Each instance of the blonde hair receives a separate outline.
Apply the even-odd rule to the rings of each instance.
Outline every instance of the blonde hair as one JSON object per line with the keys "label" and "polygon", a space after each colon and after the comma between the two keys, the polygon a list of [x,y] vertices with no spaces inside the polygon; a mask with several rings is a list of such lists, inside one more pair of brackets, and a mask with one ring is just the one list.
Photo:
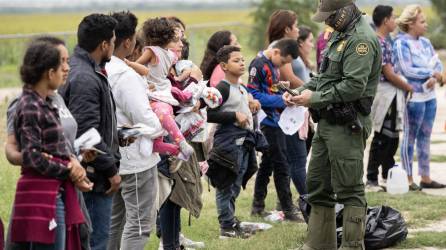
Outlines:
{"label": "blonde hair", "polygon": [[398,26],[402,31],[407,33],[409,30],[409,25],[415,23],[417,19],[418,15],[422,13],[422,9],[420,5],[414,4],[412,5],[408,5],[403,11],[400,16],[396,21],[398,25]]}

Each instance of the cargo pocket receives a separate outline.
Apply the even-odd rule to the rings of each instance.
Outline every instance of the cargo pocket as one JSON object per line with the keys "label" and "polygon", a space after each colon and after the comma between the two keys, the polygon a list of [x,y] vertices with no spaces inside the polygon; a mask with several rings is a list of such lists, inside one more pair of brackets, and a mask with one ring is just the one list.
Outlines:
{"label": "cargo pocket", "polygon": [[329,59],[329,69],[330,73],[337,75],[343,75],[341,74],[342,72],[342,53],[338,52],[333,52],[328,55]]}
{"label": "cargo pocket", "polygon": [[333,161],[332,170],[332,183],[334,188],[337,189],[336,187],[342,188],[343,187],[350,187],[358,185],[363,183],[363,161],[359,159],[337,159]]}

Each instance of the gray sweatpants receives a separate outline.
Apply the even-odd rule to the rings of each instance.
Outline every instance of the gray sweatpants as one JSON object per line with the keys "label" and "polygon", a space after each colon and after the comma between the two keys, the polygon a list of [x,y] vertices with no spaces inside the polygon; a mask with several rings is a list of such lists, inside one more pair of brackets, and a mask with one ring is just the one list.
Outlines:
{"label": "gray sweatpants", "polygon": [[118,192],[114,194],[113,201],[110,234],[108,246],[108,250],[116,250],[120,249],[125,250],[129,249],[134,250],[143,250],[156,223],[156,201],[158,189],[157,167],[151,169],[135,174],[122,175],[121,187]]}

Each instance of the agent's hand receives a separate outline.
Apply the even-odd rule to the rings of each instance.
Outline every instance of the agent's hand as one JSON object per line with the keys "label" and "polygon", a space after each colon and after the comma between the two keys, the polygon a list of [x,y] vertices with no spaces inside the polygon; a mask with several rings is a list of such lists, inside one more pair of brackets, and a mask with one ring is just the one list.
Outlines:
{"label": "agent's hand", "polygon": [[248,116],[240,112],[236,112],[236,119],[238,124],[243,128],[247,127],[249,125],[249,121]]}
{"label": "agent's hand", "polygon": [[121,176],[118,174],[117,174],[112,177],[109,178],[110,184],[111,184],[110,189],[106,191],[106,193],[107,195],[112,194],[118,191],[120,187],[121,180]]}
{"label": "agent's hand", "polygon": [[70,169],[70,177],[73,183],[75,183],[86,178],[86,172],[79,162],[75,157],[70,157],[70,162],[68,165],[68,169]]}
{"label": "agent's hand", "polygon": [[295,105],[308,107],[309,106],[311,97],[313,93],[311,90],[303,90],[300,95],[296,96],[292,96],[290,99],[290,102],[294,103]]}

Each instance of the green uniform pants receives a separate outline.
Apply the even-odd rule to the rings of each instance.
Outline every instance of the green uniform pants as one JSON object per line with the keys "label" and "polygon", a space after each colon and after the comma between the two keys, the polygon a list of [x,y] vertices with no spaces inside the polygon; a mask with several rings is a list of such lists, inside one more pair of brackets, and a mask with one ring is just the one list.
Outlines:
{"label": "green uniform pants", "polygon": [[361,132],[357,134],[352,134],[351,130],[345,125],[331,125],[324,119],[320,120],[317,130],[312,143],[312,153],[307,176],[307,186],[309,194],[309,204],[327,207],[333,207],[337,202],[345,205],[361,207],[366,206],[363,178],[363,156],[367,138],[370,134],[371,128],[371,122],[370,118],[359,115],[363,128]]}

